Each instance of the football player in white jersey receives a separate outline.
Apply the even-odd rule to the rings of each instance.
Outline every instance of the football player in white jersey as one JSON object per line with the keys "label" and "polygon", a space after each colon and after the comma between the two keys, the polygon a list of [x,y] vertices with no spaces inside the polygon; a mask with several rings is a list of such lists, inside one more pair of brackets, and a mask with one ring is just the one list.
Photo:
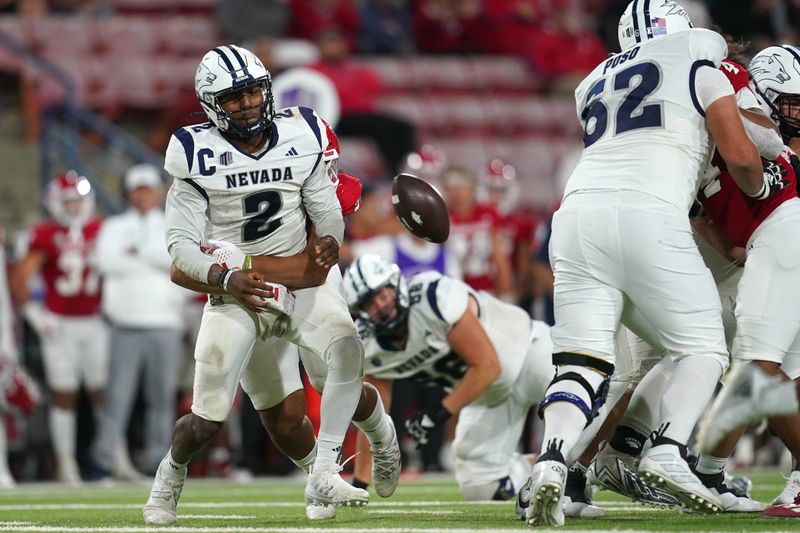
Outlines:
{"label": "football player in white jersey", "polygon": [[[409,434],[423,445],[431,432],[455,414],[459,415],[453,447],[455,454],[455,476],[467,500],[509,499],[525,483],[530,467],[528,459],[515,453],[529,408],[540,400],[553,375],[549,329],[545,323],[533,320],[520,308],[502,302],[485,292],[475,291],[462,282],[433,271],[416,274],[406,280],[397,265],[387,263],[377,255],[364,255],[349,266],[344,277],[348,304],[357,321],[365,346],[365,373],[381,393],[388,406],[391,381],[410,377],[424,384],[444,388],[448,393],[438,408],[419,411],[405,421]],[[368,454],[361,453],[355,457],[358,471],[360,461],[368,460]]]}
{"label": "football player in white jersey", "polygon": [[362,389],[363,346],[347,309],[339,270],[330,268],[324,285],[297,291],[294,311],[290,314],[267,309],[274,292],[254,271],[227,269],[199,248],[210,239],[229,241],[248,254],[285,256],[299,253],[307,247],[306,220],[310,218],[319,236],[313,241],[317,263],[328,268],[336,263],[344,228],[341,208],[335,196],[337,151],[328,149],[327,126],[311,109],[298,107],[274,111],[270,74],[251,51],[227,44],[210,50],[200,61],[195,78],[195,91],[210,122],[180,129],[170,139],[164,168],[175,178],[166,201],[167,245],[175,266],[195,281],[221,287],[227,294],[211,298],[204,311],[195,350],[195,373],[192,412],[177,421],[171,447],[159,467],[143,515],[147,524],[168,524],[176,521],[176,508],[190,459],[219,429],[228,416],[239,379],[257,339],[276,335],[316,353],[329,368],[322,402],[317,454],[305,490],[308,518],[332,518],[337,504],[365,504],[369,493],[346,484],[339,475],[338,454]]}
{"label": "football player in white jersey", "polygon": [[696,248],[687,215],[697,189],[698,172],[709,156],[712,141],[730,167],[738,187],[756,199],[770,195],[772,185],[764,176],[758,150],[745,133],[730,83],[717,68],[728,52],[724,38],[714,32],[693,28],[682,6],[670,0],[635,0],[628,5],[618,24],[621,52],[599,65],[576,89],[577,111],[584,130],[584,151],[567,184],[562,205],[554,217],[550,253],[555,279],[554,361],[558,370],[542,404],[545,423],[544,451],[532,472],[532,497],[527,516],[530,525],[564,525],[560,501],[567,472],[564,457],[572,450],[584,425],[591,421],[609,376],[614,373],[614,334],[620,321],[645,340],[677,360],[660,402],[662,427],[652,447],[643,456],[639,470],[643,478],[663,487],[691,510],[717,512],[721,503],[692,473],[685,459],[685,444],[728,362],[719,300],[714,283]]}

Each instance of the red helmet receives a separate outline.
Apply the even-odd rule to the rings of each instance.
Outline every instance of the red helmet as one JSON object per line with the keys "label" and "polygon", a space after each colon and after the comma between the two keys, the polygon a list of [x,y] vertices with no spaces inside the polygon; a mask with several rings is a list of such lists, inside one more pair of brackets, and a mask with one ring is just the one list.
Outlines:
{"label": "red helmet", "polygon": [[91,218],[94,212],[95,202],[94,191],[88,179],[79,175],[74,169],[53,178],[50,183],[45,194],[45,207],[53,218],[64,227],[82,226]]}
{"label": "red helmet", "polygon": [[498,158],[492,159],[484,170],[479,176],[478,192],[480,200],[494,204],[502,213],[507,214],[511,212],[516,205],[518,197],[518,186],[516,180],[516,171],[514,167]]}
{"label": "red helmet", "polygon": [[447,166],[447,157],[442,151],[429,144],[424,144],[417,150],[407,155],[405,165],[405,171],[421,178],[427,181],[435,181]]}

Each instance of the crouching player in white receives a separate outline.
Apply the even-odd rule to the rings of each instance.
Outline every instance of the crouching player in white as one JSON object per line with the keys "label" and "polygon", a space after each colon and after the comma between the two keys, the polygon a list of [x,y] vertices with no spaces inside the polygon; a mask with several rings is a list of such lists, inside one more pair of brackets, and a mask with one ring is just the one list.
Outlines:
{"label": "crouching player in white", "polygon": [[[437,409],[418,411],[405,422],[409,434],[424,445],[429,434],[453,415],[459,415],[453,447],[456,479],[467,500],[510,499],[526,480],[531,466],[526,458],[515,453],[529,408],[541,399],[554,371],[551,361],[551,344],[548,325],[531,319],[521,308],[501,302],[487,293],[474,291],[462,282],[435,272],[419,273],[406,280],[396,265],[388,264],[376,255],[365,255],[350,265],[344,276],[348,304],[357,321],[365,346],[365,373],[389,405],[392,379],[412,378],[428,385],[442,387],[449,392]],[[363,452],[356,457],[356,472],[363,472],[369,456]]]}
{"label": "crouching player in white", "polygon": [[177,421],[170,450],[160,465],[143,515],[147,524],[169,524],[176,520],[176,508],[189,460],[220,428],[228,416],[239,379],[258,337],[278,336],[312,351],[324,360],[329,370],[322,400],[318,448],[306,488],[307,514],[312,518],[328,518],[337,503],[367,503],[368,492],[350,487],[340,479],[337,457],[362,388],[363,347],[348,311],[338,270],[331,269],[323,286],[298,291],[293,313],[255,312],[266,307],[273,290],[253,271],[227,269],[199,249],[209,238],[231,242],[250,255],[289,256],[307,248],[306,220],[308,215],[320,236],[313,241],[317,263],[328,268],[336,263],[344,229],[341,209],[335,197],[337,152],[328,148],[328,126],[309,108],[290,108],[274,112],[270,75],[253,53],[230,44],[211,50],[202,58],[194,80],[197,97],[211,122],[179,129],[169,141],[164,168],[175,178],[166,200],[167,244],[175,266],[195,281],[220,287],[229,294],[213,298],[205,308],[195,350],[196,363],[192,412]]}
{"label": "crouching player in white", "polygon": [[718,512],[721,503],[692,473],[685,459],[687,441],[728,362],[718,294],[694,243],[687,214],[694,198],[698,174],[713,140],[730,167],[738,186],[753,197],[765,197],[770,193],[755,146],[744,131],[731,87],[717,68],[728,52],[721,35],[692,27],[682,6],[668,0],[656,3],[632,1],[619,21],[621,53],[600,64],[576,89],[577,112],[584,130],[584,152],[566,187],[563,203],[554,217],[550,254],[555,280],[555,326],[552,331],[558,375],[550,385],[543,403],[545,426],[543,453],[533,470],[532,496],[528,514],[529,525],[564,525],[561,502],[567,470],[565,460],[605,394],[603,388],[614,371],[614,335],[620,321],[651,344],[663,349],[678,362],[660,400],[663,430],[641,460],[639,474],[661,486],[689,508],[704,512]]}

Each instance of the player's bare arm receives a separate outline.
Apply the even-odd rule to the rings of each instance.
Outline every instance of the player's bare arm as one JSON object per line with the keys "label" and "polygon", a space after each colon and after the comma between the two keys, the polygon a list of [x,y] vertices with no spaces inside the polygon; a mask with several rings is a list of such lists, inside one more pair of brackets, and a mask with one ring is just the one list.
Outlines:
{"label": "player's bare arm", "polygon": [[693,218],[691,222],[693,229],[719,253],[734,264],[738,266],[743,266],[746,258],[745,250],[738,246],[733,245],[730,241],[712,221],[705,217]]}
{"label": "player's bare arm", "polygon": [[[371,483],[371,471],[372,465],[370,447],[369,441],[364,434],[359,432],[357,436],[357,445],[354,469],[354,477],[362,482],[367,484]],[[369,383],[375,386],[387,412],[391,409],[391,390],[393,381],[384,379],[377,378],[373,376],[364,376],[364,382]]]}
{"label": "player's bare arm", "polygon": [[[315,260],[316,256],[310,236],[309,244],[303,252],[288,257],[266,256],[251,256],[251,270],[259,274],[262,278],[272,283],[280,284],[292,289],[310,288],[322,285],[325,281],[329,268],[320,267]],[[224,294],[221,288],[194,280],[181,271],[173,264],[171,270],[171,279],[175,284],[196,292],[212,294]]]}
{"label": "player's bare arm", "polygon": [[452,349],[469,368],[459,384],[455,387],[451,393],[442,400],[442,405],[452,414],[456,414],[464,407],[479,397],[500,375],[500,366],[495,349],[477,317],[478,309],[477,303],[474,298],[470,296],[467,310],[453,327],[448,335],[448,341]]}
{"label": "player's bare arm", "polygon": [[764,186],[764,176],[760,156],[758,150],[746,133],[734,95],[720,97],[706,108],[706,123],[709,131],[737,186],[750,196],[756,197]]}
{"label": "player's bare arm", "polygon": [[315,263],[322,268],[329,269],[338,262],[339,252],[339,244],[334,237],[326,235],[322,237],[316,238],[314,245],[315,255],[316,253]]}
{"label": "player's bare arm", "polygon": [[19,305],[23,305],[30,300],[30,296],[28,288],[28,282],[33,275],[41,269],[45,262],[46,256],[44,252],[37,250],[30,250],[22,260],[17,263],[10,276],[10,290],[13,301]]}

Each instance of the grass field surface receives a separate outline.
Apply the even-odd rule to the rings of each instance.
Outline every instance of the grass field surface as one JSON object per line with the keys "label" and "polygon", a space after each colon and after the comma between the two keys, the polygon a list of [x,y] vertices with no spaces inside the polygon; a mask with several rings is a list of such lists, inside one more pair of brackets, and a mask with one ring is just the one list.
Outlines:
{"label": "grass field surface", "polygon": [[[383,500],[373,493],[371,504],[361,509],[340,508],[336,520],[313,522],[306,519],[302,498],[304,484],[301,480],[269,478],[242,485],[217,480],[189,479],[181,497],[177,524],[169,527],[149,528],[142,521],[141,510],[149,491],[149,485],[116,484],[112,485],[90,485],[74,488],[53,484],[23,485],[14,490],[0,493],[0,531],[39,532],[134,532],[149,531],[213,533],[244,532],[314,532],[333,531],[341,533],[368,531],[391,533],[398,532],[450,533],[480,531],[502,532],[531,530],[540,531],[515,520],[513,501],[475,504],[463,502],[454,480],[424,478],[403,480],[392,498]],[[555,530],[564,533],[572,531],[696,531],[715,532],[800,531],[800,519],[776,519],[753,514],[694,515],[645,507],[608,492],[597,492],[595,503],[607,509],[607,517],[599,519],[568,519],[565,527]],[[751,474],[755,487],[753,496],[762,501],[769,501],[783,489],[784,481],[777,471]]]}

